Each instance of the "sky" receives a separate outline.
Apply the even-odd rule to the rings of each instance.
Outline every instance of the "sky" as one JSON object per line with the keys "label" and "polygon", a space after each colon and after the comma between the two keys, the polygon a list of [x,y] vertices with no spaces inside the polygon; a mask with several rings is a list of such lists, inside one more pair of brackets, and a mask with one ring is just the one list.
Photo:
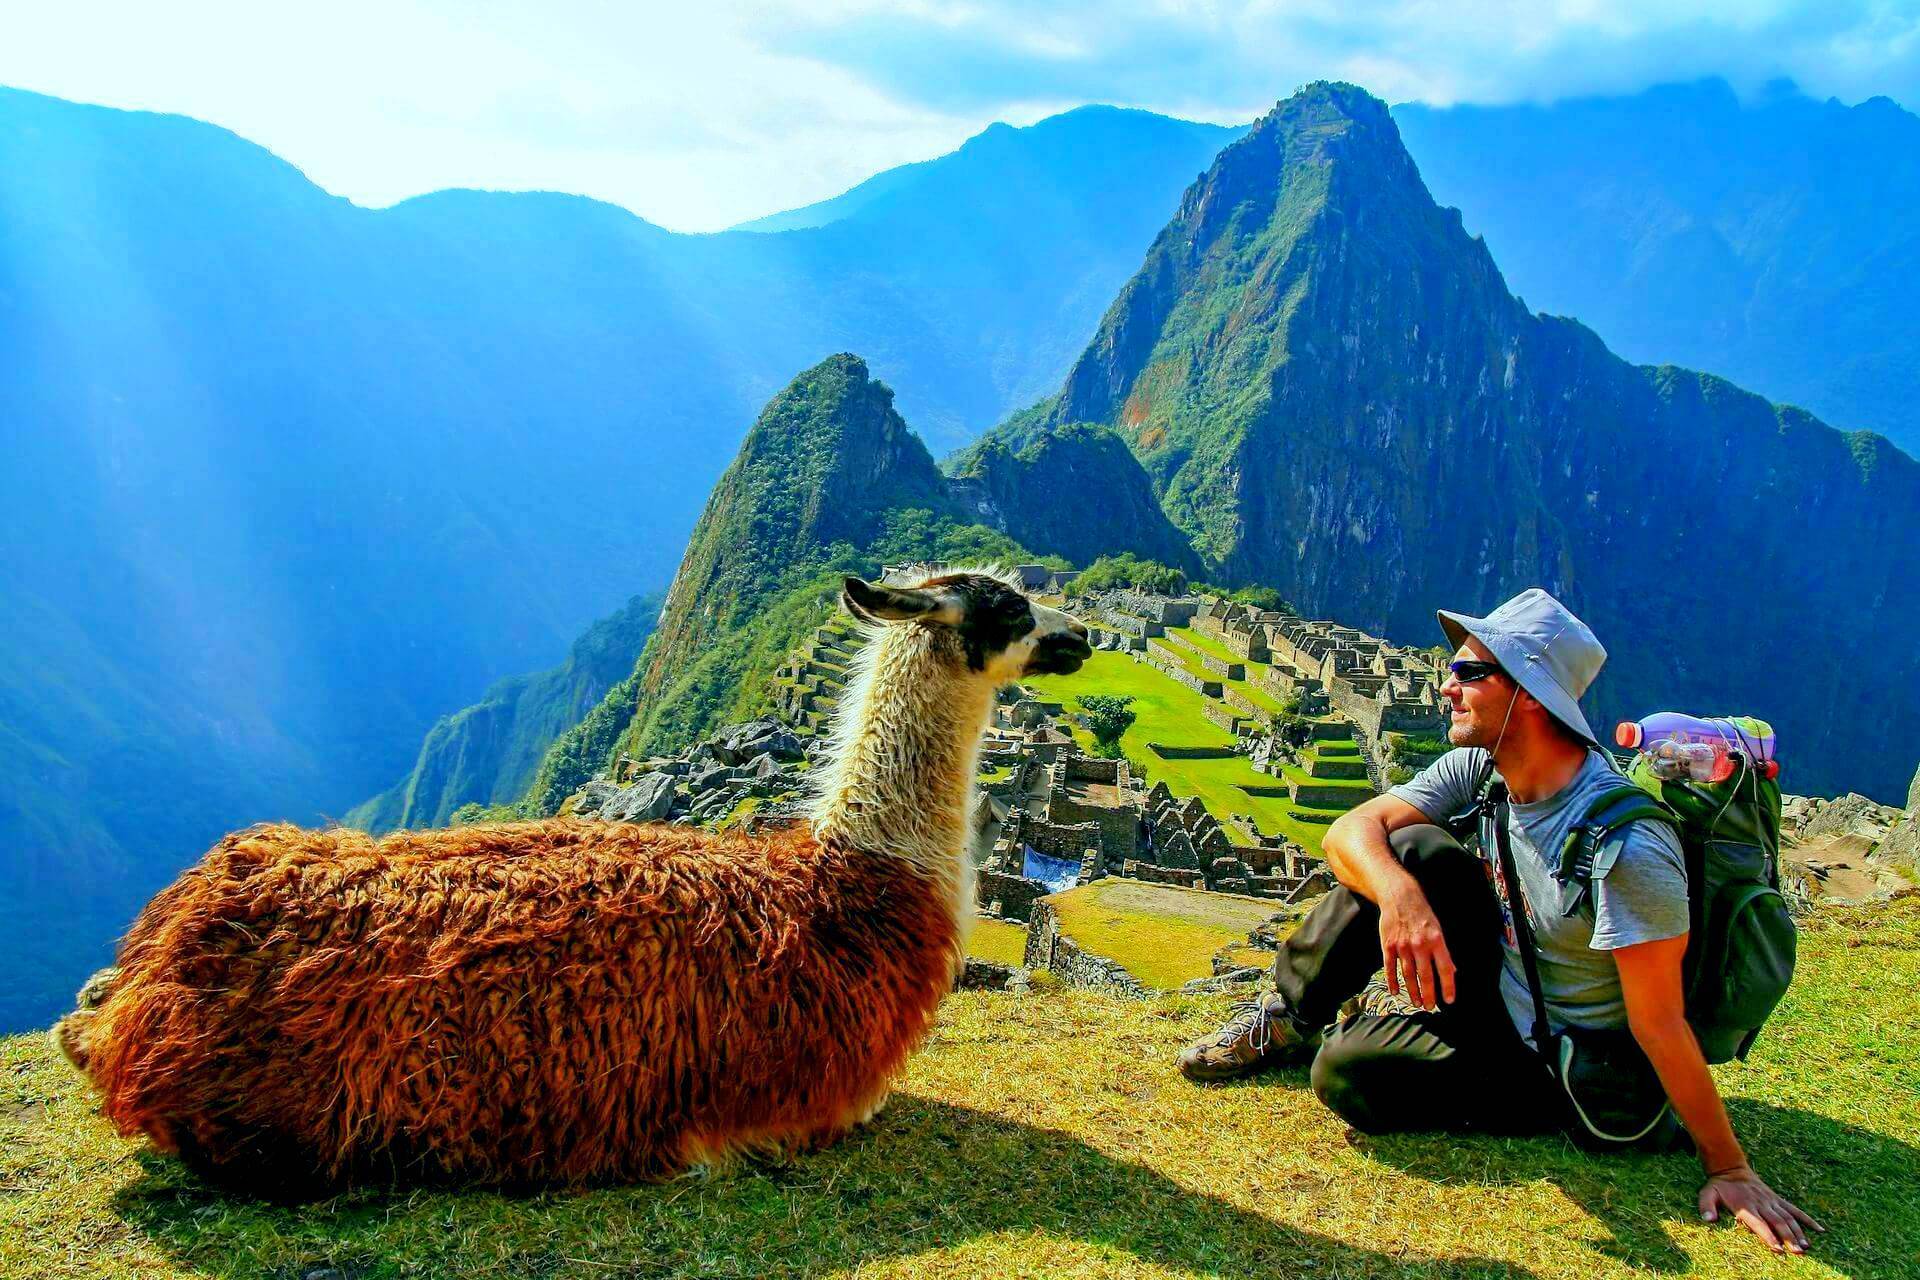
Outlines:
{"label": "sky", "polygon": [[1814,95],[1852,103],[1877,95],[1920,104],[1920,0],[1385,0],[1106,0],[1082,3],[1011,0],[943,4],[898,0],[712,0],[698,5],[574,0],[508,4],[490,0],[331,0],[329,4],[128,0],[0,1],[0,84],[111,106],[181,113],[221,125],[276,152],[326,189],[374,207],[444,187],[559,190],[607,199],[672,230],[705,231],[831,196],[884,168],[945,153],[997,119],[1020,125],[1093,101],[1225,123],[1250,120],[1308,80],[1348,79],[1395,103],[1543,101],[1717,75],[1748,92],[1784,76]]}

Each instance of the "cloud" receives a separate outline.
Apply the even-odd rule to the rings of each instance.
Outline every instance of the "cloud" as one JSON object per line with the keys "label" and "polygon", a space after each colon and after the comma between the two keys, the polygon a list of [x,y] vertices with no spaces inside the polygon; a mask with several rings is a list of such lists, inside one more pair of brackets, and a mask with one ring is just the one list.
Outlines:
{"label": "cloud", "polygon": [[674,229],[708,229],[829,196],[886,167],[946,152],[995,119],[1021,124],[1084,102],[1111,102],[1212,121],[1246,121],[1309,79],[1350,79],[1391,100],[1503,102],[1636,90],[1657,82],[1721,74],[1748,91],[1784,75],[1817,94],[1920,102],[1920,0],[1743,1],[1551,0],[1473,5],[1422,0],[1317,0],[896,3],[891,0],[719,0],[692,6],[587,0],[517,5],[469,0],[345,0],[315,8],[221,0],[97,0],[16,8],[0,46],[0,82],[106,105],[183,112],[227,127],[276,151],[329,189],[373,205],[446,186],[558,189],[611,200]]}
{"label": "cloud", "polygon": [[1246,118],[1311,79],[1349,79],[1392,101],[1497,103],[1638,90],[1653,83],[1718,75],[1747,90],[1784,76],[1819,94],[1856,100],[1882,93],[1909,102],[1920,99],[1920,4],[1869,0],[1511,0],[1473,5],[1415,0],[1368,4],[1342,0],[1255,0],[1233,4],[1152,0],[1040,3],[986,0],[937,11],[876,1],[783,11],[784,23],[768,37],[783,48],[844,69],[899,99],[959,114],[1009,100],[1106,101],[1221,120]]}

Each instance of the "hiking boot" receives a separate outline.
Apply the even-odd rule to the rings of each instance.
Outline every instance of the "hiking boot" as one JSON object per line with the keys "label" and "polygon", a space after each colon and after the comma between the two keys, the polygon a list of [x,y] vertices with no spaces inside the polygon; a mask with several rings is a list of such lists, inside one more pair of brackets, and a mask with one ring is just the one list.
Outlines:
{"label": "hiking boot", "polygon": [[1294,1022],[1283,999],[1274,992],[1234,1003],[1230,1019],[1216,1032],[1187,1046],[1176,1061],[1183,1074],[1194,1081],[1217,1081],[1238,1078],[1271,1067],[1300,1064],[1310,1060],[1321,1039],[1319,1032],[1307,1033]]}

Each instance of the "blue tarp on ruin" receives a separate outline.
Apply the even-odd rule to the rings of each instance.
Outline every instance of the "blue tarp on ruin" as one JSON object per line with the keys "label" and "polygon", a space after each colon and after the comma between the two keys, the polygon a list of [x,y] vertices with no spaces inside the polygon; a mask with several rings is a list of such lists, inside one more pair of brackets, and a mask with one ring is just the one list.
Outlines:
{"label": "blue tarp on ruin", "polygon": [[1029,846],[1024,846],[1023,874],[1028,878],[1039,880],[1047,884],[1050,890],[1058,891],[1073,887],[1077,880],[1080,868],[1077,862],[1041,854]]}

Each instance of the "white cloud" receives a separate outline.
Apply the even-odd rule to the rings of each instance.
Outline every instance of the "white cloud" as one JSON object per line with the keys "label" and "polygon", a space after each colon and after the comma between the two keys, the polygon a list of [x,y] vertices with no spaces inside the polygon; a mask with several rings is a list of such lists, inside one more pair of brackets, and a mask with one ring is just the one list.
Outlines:
{"label": "white cloud", "polygon": [[1883,92],[1910,104],[1920,97],[1920,0],[1661,0],[1507,0],[1474,6],[1430,0],[1310,0],[897,3],[890,0],[734,1],[695,6],[342,0],[324,8],[181,0],[170,5],[97,0],[86,4],[23,5],[0,21],[0,83],[116,106],[175,111],[215,122],[271,148],[329,189],[371,205],[446,186],[561,189],[609,199],[675,229],[709,229],[833,194],[881,168],[947,151],[995,118],[1021,123],[1084,101],[1116,102],[1212,120],[1246,120],[1307,79],[1348,78],[1393,101],[1507,101],[1637,89],[1658,81],[1722,74],[1747,89],[1778,75],[1850,101]]}

